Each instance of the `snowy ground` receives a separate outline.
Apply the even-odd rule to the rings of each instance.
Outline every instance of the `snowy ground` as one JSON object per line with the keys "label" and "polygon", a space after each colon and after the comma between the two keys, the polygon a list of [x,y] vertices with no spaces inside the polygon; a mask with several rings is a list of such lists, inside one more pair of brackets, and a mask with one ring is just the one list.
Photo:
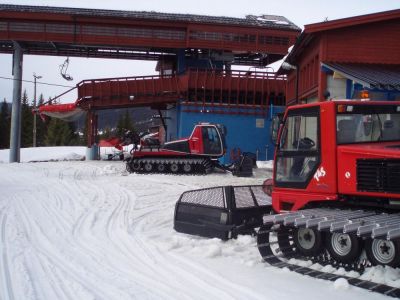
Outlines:
{"label": "snowy ground", "polygon": [[[0,299],[218,299],[343,299],[389,299],[384,296],[349,286],[346,281],[328,282],[314,279],[291,272],[270,267],[261,261],[254,238],[247,236],[225,242],[215,239],[208,239],[177,233],[173,230],[173,215],[175,202],[183,191],[196,188],[227,184],[231,185],[260,184],[270,174],[267,169],[259,168],[253,178],[236,178],[229,174],[213,174],[205,176],[143,175],[132,174],[124,176],[124,163],[119,161],[79,161],[84,154],[84,147],[23,150],[21,156],[22,161],[39,160],[37,155],[47,162],[8,164],[8,151],[0,151]],[[60,160],[73,158],[79,160],[52,162],[56,157]],[[385,275],[398,276],[394,271]],[[374,275],[383,270],[376,269]]]}

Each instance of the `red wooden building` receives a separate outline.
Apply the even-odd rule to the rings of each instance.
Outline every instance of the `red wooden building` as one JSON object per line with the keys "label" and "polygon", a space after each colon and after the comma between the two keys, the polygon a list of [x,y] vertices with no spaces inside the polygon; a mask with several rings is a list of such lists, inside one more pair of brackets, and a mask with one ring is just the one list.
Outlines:
{"label": "red wooden building", "polygon": [[288,105],[300,102],[306,103],[328,99],[357,99],[365,97],[371,99],[394,100],[400,100],[400,10],[393,10],[384,12],[306,25],[304,30],[300,36],[291,52],[286,59],[280,71],[288,75],[286,99]]}

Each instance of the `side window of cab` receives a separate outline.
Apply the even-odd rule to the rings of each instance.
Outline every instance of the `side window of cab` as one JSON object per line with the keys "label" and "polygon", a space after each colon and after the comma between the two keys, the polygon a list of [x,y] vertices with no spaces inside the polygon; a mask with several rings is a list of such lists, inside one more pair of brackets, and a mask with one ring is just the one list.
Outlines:
{"label": "side window of cab", "polygon": [[275,164],[275,181],[277,186],[288,186],[300,188],[305,188],[318,167],[320,160],[319,125],[319,107],[307,108],[293,110],[289,111],[284,121],[277,149],[277,154]]}

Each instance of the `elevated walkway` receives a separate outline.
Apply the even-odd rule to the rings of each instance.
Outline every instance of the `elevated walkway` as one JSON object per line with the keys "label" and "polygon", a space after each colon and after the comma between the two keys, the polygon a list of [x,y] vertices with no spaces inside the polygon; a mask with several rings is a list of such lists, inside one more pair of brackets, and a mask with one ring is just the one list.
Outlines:
{"label": "elevated walkway", "polygon": [[78,112],[103,109],[147,106],[156,109],[165,109],[166,105],[180,102],[185,105],[196,106],[251,107],[267,107],[271,104],[278,105],[284,105],[285,99],[284,95],[286,82],[285,77],[268,72],[234,71],[218,71],[190,70],[182,75],[163,75],[96,79],[84,80],[77,84],[76,88],[78,92],[77,100],[73,103],[68,104],[44,105],[39,108],[40,113],[54,117],[65,118],[71,118],[71,112]]}

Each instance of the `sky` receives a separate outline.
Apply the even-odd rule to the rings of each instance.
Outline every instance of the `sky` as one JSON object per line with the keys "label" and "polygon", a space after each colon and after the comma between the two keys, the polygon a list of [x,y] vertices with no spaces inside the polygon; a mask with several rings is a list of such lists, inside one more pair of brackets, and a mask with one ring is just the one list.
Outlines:
{"label": "sky", "polygon": [[[306,24],[322,22],[327,19],[331,20],[395,9],[400,9],[400,0],[337,0],[333,1],[323,0],[308,0],[304,1],[292,0],[251,0],[246,2],[234,0],[205,0],[199,1],[161,0],[149,0],[143,1],[131,0],[29,0],[0,0],[0,4],[31,5],[57,6],[87,8],[127,10],[134,11],[151,11],[171,13],[185,13],[205,15],[236,17],[243,18],[247,15],[282,15],[303,29]],[[23,68],[23,80],[33,81],[33,74],[42,76],[37,85],[37,96],[42,93],[46,100],[64,92],[84,79],[148,75],[156,74],[155,68],[156,62],[140,61],[134,61],[86,58],[70,58],[68,73],[73,77],[73,81],[66,81],[60,76],[59,67],[65,61],[66,57],[57,57],[24,55]],[[6,54],[0,54],[0,102],[5,98],[8,102],[12,102],[12,80],[1,78],[3,77],[12,78],[12,55]],[[25,81],[22,88],[27,90],[29,99],[33,99],[34,83]],[[61,97],[61,103],[74,102],[76,98],[76,91]],[[63,87],[50,86],[45,83],[63,85]]]}

